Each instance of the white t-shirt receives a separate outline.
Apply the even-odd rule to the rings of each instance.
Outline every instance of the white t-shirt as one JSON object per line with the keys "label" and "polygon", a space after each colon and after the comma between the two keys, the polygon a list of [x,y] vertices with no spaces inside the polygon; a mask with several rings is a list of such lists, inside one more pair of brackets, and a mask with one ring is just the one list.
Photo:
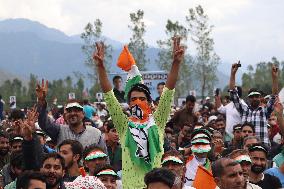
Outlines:
{"label": "white t-shirt", "polygon": [[[242,122],[240,114],[237,110],[233,102],[231,102],[224,106],[222,105],[217,109],[219,113],[225,114],[226,116],[226,128],[225,130],[228,135],[232,138],[233,138],[233,126],[241,123]],[[245,104],[245,102],[241,99],[240,98],[240,103]]]}

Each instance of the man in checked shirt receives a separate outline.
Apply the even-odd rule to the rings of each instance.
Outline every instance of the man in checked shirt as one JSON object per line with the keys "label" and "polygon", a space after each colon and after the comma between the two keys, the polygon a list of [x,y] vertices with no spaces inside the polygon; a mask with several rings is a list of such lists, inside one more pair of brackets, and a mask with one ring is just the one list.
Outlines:
{"label": "man in checked shirt", "polygon": [[249,104],[241,103],[240,102],[237,91],[235,87],[235,76],[237,71],[241,64],[237,63],[232,65],[231,72],[229,88],[230,86],[230,92],[231,98],[236,108],[240,112],[242,123],[249,122],[255,126],[255,135],[260,137],[262,143],[263,143],[270,147],[270,145],[267,127],[267,122],[270,116],[274,109],[274,105],[278,92],[278,68],[273,65],[271,70],[272,74],[272,94],[270,99],[268,102],[266,107],[260,106],[261,93],[256,89],[250,89],[248,95],[248,100]]}

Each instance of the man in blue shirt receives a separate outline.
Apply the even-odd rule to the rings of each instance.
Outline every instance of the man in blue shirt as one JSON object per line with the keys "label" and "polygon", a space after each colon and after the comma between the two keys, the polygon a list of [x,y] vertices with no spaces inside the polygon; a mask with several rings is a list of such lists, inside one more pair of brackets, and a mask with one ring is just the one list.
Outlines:
{"label": "man in blue shirt", "polygon": [[86,117],[90,119],[92,119],[93,116],[96,111],[95,108],[90,105],[88,100],[86,99],[82,102],[84,103],[83,110],[85,114],[85,118]]}
{"label": "man in blue shirt", "polygon": [[283,151],[277,155],[273,158],[273,160],[276,164],[277,167],[274,167],[267,170],[264,172],[266,173],[276,177],[280,180],[282,187],[284,187],[284,154],[283,156],[284,151]]}

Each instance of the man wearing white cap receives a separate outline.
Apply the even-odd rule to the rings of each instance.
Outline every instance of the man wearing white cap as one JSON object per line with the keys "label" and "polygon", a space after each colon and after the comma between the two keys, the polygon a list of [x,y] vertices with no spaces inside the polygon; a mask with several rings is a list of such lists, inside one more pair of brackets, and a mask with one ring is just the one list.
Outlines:
{"label": "man wearing white cap", "polygon": [[233,64],[231,69],[230,84],[230,92],[231,98],[236,108],[240,113],[242,121],[242,123],[249,122],[253,124],[255,126],[255,130],[256,136],[260,137],[261,141],[262,142],[270,146],[269,137],[268,139],[267,121],[273,111],[274,107],[273,106],[275,102],[277,93],[278,93],[278,70],[279,69],[274,66],[272,66],[272,94],[270,99],[268,102],[266,107],[264,107],[260,106],[260,101],[261,93],[256,89],[251,89],[248,94],[249,101],[249,105],[241,103],[236,89],[235,88],[235,76],[239,66],[238,64]]}
{"label": "man wearing white cap", "polygon": [[211,149],[211,144],[210,146],[211,141],[211,137],[208,131],[204,129],[198,129],[194,131],[193,130],[192,136],[191,145],[192,143],[191,150],[193,153],[188,159],[186,165],[185,181],[185,185],[190,186],[194,186],[194,182],[197,178],[197,172],[200,167],[202,167],[209,171],[211,170],[211,164],[208,158],[207,157],[208,154]]}
{"label": "man wearing white cap", "polygon": [[68,125],[59,125],[53,122],[48,118],[47,113],[47,109],[46,111],[47,105],[46,99],[48,88],[48,82],[44,83],[43,79],[41,86],[38,83],[36,90],[38,101],[38,110],[39,114],[38,121],[40,128],[58,144],[67,139],[77,140],[85,147],[94,144],[99,146],[106,151],[106,146],[103,138],[101,134],[100,130],[93,127],[86,127],[83,122],[84,115],[83,108],[79,102],[75,100],[69,101],[66,107],[66,112],[65,117]]}

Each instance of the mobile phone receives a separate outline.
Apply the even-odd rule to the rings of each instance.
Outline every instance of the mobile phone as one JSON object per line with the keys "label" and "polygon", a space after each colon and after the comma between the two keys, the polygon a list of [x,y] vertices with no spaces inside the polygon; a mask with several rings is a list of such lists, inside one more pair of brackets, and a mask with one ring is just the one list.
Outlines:
{"label": "mobile phone", "polygon": [[241,67],[240,59],[237,64],[237,67]]}

